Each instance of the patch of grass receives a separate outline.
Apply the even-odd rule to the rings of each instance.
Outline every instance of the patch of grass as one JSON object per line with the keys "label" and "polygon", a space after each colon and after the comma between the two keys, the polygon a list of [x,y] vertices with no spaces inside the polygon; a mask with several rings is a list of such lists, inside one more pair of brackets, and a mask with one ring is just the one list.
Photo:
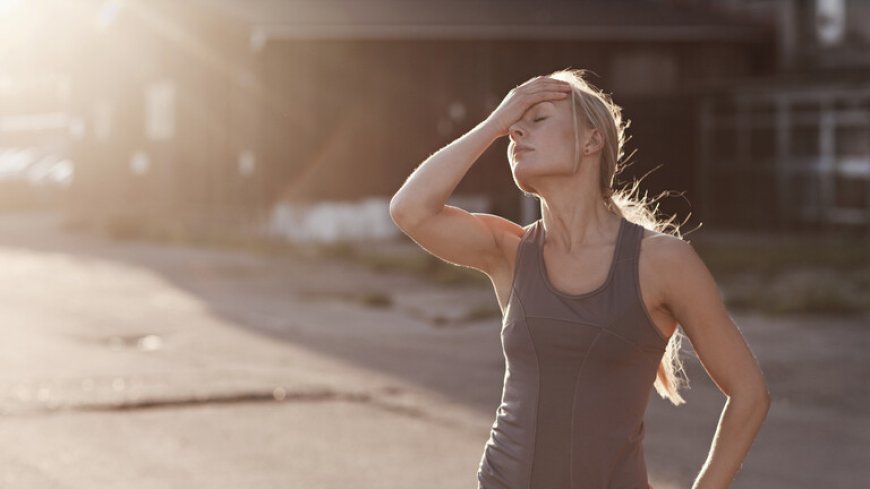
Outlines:
{"label": "patch of grass", "polygon": [[350,243],[346,242],[338,242],[334,243],[317,245],[316,248],[318,257],[340,259],[354,259],[358,256],[354,246]]}
{"label": "patch of grass", "polygon": [[854,314],[866,311],[870,304],[863,304],[858,301],[854,300],[834,289],[822,287],[807,289],[802,295],[793,301],[782,303],[777,303],[776,308],[773,312],[806,312],[821,313],[844,314]]}
{"label": "patch of grass", "polygon": [[365,305],[371,307],[385,308],[393,306],[393,299],[389,295],[379,291],[373,291],[371,292],[367,292],[359,297],[360,302]]}
{"label": "patch of grass", "polygon": [[131,214],[115,214],[107,217],[103,224],[103,229],[110,238],[121,241],[149,238],[154,232],[150,222],[142,216]]}
{"label": "patch of grass", "polygon": [[496,318],[501,318],[501,313],[499,309],[488,306],[478,306],[467,311],[460,317],[451,319],[442,315],[435,315],[429,320],[432,325],[439,328],[443,328],[451,326],[460,325],[471,322]]}
{"label": "patch of grass", "polygon": [[489,283],[489,279],[483,274],[476,270],[451,264],[421,250],[417,252],[394,255],[368,251],[355,254],[349,252],[347,257],[357,264],[368,267],[376,271],[387,272],[408,273],[440,285],[475,285],[484,286]]}
{"label": "patch of grass", "polygon": [[870,271],[860,274],[854,279],[854,284],[862,290],[869,294],[870,294]]}
{"label": "patch of grass", "polygon": [[[140,240],[166,243],[237,249],[272,256],[282,256],[308,259],[344,260],[381,272],[409,273],[438,285],[471,285],[486,286],[490,280],[483,274],[476,270],[447,263],[423,250],[415,250],[405,253],[393,254],[363,249],[351,242],[339,242],[328,244],[301,245],[278,237],[256,236],[228,229],[200,226],[175,218],[157,217],[131,211],[114,213],[101,220],[95,227],[103,230],[110,238],[121,241],[131,241]],[[82,222],[70,223],[70,228],[86,228]],[[379,303],[379,299],[374,298],[366,301],[374,305]]]}
{"label": "patch of grass", "polygon": [[450,322],[451,321],[447,318],[441,315],[436,315],[431,319],[431,323],[436,327],[443,327],[447,326]]}
{"label": "patch of grass", "polygon": [[[310,246],[296,244],[278,237],[253,235],[228,227],[198,225],[179,218],[160,217],[131,211],[115,213],[102,218],[78,218],[66,220],[64,228],[71,231],[100,231],[112,239],[120,241],[141,241],[242,250],[270,256],[285,256],[310,258],[318,252]],[[325,254],[331,253],[341,255],[340,251],[326,250]]]}
{"label": "patch of grass", "polygon": [[733,286],[726,280],[722,281],[726,294],[726,306],[740,309],[761,311],[773,314],[800,313],[819,313],[839,315],[849,315],[861,313],[870,309],[870,295],[851,286],[846,275],[835,280],[821,275],[816,279],[797,281],[792,277],[781,275],[758,281],[757,285],[751,287],[741,286]]}
{"label": "patch of grass", "polygon": [[718,244],[713,242],[693,243],[698,253],[713,273],[720,276],[750,271],[756,273],[771,275],[797,267],[819,267],[847,271],[859,267],[870,267],[870,254],[867,253],[868,243],[856,242],[808,242],[797,239],[793,242],[781,243],[766,243],[762,241],[755,243],[736,244],[732,243]]}
{"label": "patch of grass", "polygon": [[820,289],[809,292],[797,300],[783,300],[762,294],[729,298],[726,302],[727,307],[744,310],[761,311],[772,314],[803,313],[822,313],[840,315],[860,314],[867,310],[867,306],[848,299],[830,291]]}
{"label": "patch of grass", "polygon": [[[859,239],[854,241],[796,238],[792,241],[759,239],[740,242],[692,241],[699,254],[725,290],[727,307],[764,311],[772,314],[811,312],[834,314],[859,313],[870,309],[870,255],[866,252],[867,243]],[[270,256],[301,258],[307,260],[344,260],[379,272],[406,273],[440,286],[491,286],[488,277],[476,270],[447,263],[421,249],[410,247],[397,252],[375,246],[359,246],[350,242],[321,245],[302,245],[277,237],[256,236],[227,228],[197,226],[179,219],[157,218],[131,212],[115,214],[99,222],[74,221],[67,224],[71,230],[95,228],[102,229],[115,240],[142,240],[237,249]],[[388,294],[376,291],[344,298],[372,307],[391,307],[394,303]],[[836,274],[835,281],[816,279],[793,284],[790,272],[806,269],[828,270]],[[471,321],[501,316],[497,308],[481,308],[469,312],[459,321]],[[451,323],[447,318],[435,317],[432,322],[438,327]],[[744,279],[743,286],[738,283],[741,275]]]}
{"label": "patch of grass", "polygon": [[356,302],[369,307],[386,308],[394,306],[394,301],[390,295],[381,291],[367,291],[362,293],[325,290],[303,290],[296,292],[299,296],[309,300],[337,300],[347,302]]}
{"label": "patch of grass", "polygon": [[490,283],[488,278],[483,274],[476,270],[441,262],[430,271],[426,276],[427,279],[434,283],[442,285],[473,285],[484,286]]}
{"label": "patch of grass", "polygon": [[469,310],[463,315],[462,320],[464,322],[470,322],[494,318],[501,318],[502,314],[500,310],[496,307],[486,306],[481,306]]}
{"label": "patch of grass", "polygon": [[727,307],[761,311],[773,314],[792,313],[817,313],[850,315],[870,309],[870,256],[867,252],[868,243],[861,239],[847,240],[843,238],[794,236],[794,239],[750,237],[736,241],[711,239],[699,242],[693,240],[694,246],[725,292]]}
{"label": "patch of grass", "polygon": [[394,255],[371,252],[359,253],[351,257],[355,263],[362,265],[376,271],[383,272],[400,272],[416,274],[426,273],[431,266],[428,260],[423,256],[418,254],[408,255]]}

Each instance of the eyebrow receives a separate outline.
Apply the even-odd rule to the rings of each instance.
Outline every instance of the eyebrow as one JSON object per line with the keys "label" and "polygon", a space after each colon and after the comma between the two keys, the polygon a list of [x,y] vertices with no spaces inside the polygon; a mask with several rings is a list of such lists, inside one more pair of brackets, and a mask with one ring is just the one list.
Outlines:
{"label": "eyebrow", "polygon": [[550,106],[555,108],[554,104],[548,101],[542,101],[532,106],[528,109],[527,110],[526,114],[529,114],[536,110],[540,109],[545,105],[543,104],[547,104]]}
{"label": "eyebrow", "polygon": [[544,107],[544,104],[547,104],[551,106],[555,107],[551,102],[547,101],[543,101],[537,103],[529,108],[528,111],[530,112],[533,110]]}

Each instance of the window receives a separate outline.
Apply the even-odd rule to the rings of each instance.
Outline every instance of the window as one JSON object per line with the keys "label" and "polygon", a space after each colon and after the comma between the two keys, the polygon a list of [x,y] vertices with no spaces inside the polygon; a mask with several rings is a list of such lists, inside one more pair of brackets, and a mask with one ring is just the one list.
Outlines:
{"label": "window", "polygon": [[844,37],[845,31],[845,0],[816,0],[816,36],[820,44],[827,46],[831,46],[841,43]]}
{"label": "window", "polygon": [[674,55],[666,50],[656,49],[638,49],[619,52],[613,58],[611,69],[613,84],[613,92],[616,96],[629,95],[642,95],[674,91],[677,87],[678,66]]}

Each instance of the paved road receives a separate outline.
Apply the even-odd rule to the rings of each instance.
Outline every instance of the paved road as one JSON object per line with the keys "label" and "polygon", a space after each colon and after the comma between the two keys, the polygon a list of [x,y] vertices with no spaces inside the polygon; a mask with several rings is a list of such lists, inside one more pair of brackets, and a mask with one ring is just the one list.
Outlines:
{"label": "paved road", "polygon": [[[480,307],[497,308],[491,289],[434,287],[408,277],[376,273],[344,264],[261,257],[238,252],[138,243],[116,243],[94,236],[63,233],[57,215],[0,216],[0,441],[0,487],[20,488],[291,488],[476,488],[475,471],[498,403],[503,373],[498,317],[438,326],[435,317],[456,317]],[[860,462],[870,439],[867,417],[867,321],[827,318],[770,318],[742,314],[735,317],[771,381],[775,405],[733,488],[862,487],[857,481],[870,479],[870,468]],[[688,487],[705,457],[724,401],[686,345],[691,386],[685,395],[689,403],[676,409],[653,394],[647,417],[646,454],[652,482],[659,489]],[[369,307],[357,298],[379,290],[394,301],[390,308]]]}

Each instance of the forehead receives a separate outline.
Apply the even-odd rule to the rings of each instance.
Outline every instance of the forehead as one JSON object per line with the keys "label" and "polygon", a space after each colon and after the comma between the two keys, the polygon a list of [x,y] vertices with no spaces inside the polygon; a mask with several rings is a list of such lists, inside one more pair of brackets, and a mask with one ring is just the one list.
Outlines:
{"label": "forehead", "polygon": [[549,101],[543,101],[536,104],[532,106],[528,109],[529,112],[549,109],[552,110],[559,110],[567,104],[566,100],[562,99],[563,100]]}

